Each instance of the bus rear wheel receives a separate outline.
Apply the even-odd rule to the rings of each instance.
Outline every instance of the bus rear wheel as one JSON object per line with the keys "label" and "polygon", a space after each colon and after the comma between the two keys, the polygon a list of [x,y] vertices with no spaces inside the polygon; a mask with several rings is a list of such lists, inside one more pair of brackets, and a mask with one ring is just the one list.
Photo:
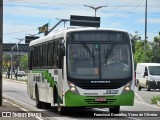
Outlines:
{"label": "bus rear wheel", "polygon": [[115,114],[119,114],[120,110],[120,106],[113,106],[115,107],[109,108],[109,112]]}
{"label": "bus rear wheel", "polygon": [[46,109],[50,109],[51,108],[51,104],[49,103],[43,103],[44,105],[45,110]]}

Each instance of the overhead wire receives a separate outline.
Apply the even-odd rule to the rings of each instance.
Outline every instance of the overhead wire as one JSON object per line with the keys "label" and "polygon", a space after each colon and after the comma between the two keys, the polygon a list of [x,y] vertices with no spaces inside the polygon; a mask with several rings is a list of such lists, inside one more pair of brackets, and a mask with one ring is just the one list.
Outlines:
{"label": "overhead wire", "polygon": [[30,29],[30,30],[18,31],[17,32],[5,33],[4,35],[12,34],[25,32],[36,30],[38,29]]}
{"label": "overhead wire", "polygon": [[[135,0],[135,1],[122,5],[117,7],[113,9],[111,9],[107,11],[102,10],[104,11],[102,12],[111,12],[109,11],[115,12],[112,10],[115,10],[119,8],[126,7],[130,7],[128,6],[138,1],[140,0]],[[135,5],[135,7],[126,13],[125,14],[133,13],[139,6],[140,8],[140,6],[143,2],[145,0],[143,0],[137,5]],[[21,2],[26,3],[26,1],[22,0],[8,0],[4,2],[18,2],[23,3]],[[12,34],[13,34],[21,32],[26,32],[35,30],[37,29],[32,29],[32,30],[18,31],[19,32],[6,33],[3,35]],[[64,5],[68,5],[70,4],[62,3],[54,3],[54,5],[61,5],[66,4]],[[34,3],[27,2],[28,3],[32,4]],[[39,4],[42,4],[42,2],[39,2]],[[50,6],[51,3],[46,4],[48,5],[49,4]],[[117,19],[113,19],[116,20],[120,18],[115,18]]]}
{"label": "overhead wire", "polygon": [[74,3],[70,4],[71,3],[57,3],[53,2],[55,3],[49,2],[36,1],[32,1],[18,0],[9,0],[4,2],[13,3],[19,3],[32,4],[40,4],[45,5],[43,4],[48,5],[59,5],[72,6],[79,6],[83,4]]}
{"label": "overhead wire", "polygon": [[[53,2],[55,3],[51,2],[44,1],[42,2],[41,0],[37,1],[33,1],[23,0],[5,0],[4,3],[19,3],[32,4],[36,4],[51,5],[57,5],[72,6],[82,6],[85,4],[79,3],[71,3],[61,2],[63,3],[57,2]],[[108,7],[116,7],[116,9],[123,7],[129,7],[127,5],[132,5],[130,7],[136,7],[133,5],[130,4],[132,4],[139,1],[140,0],[135,0],[135,1],[122,5],[119,6],[117,5],[114,6],[114,5]],[[101,4],[89,4],[92,5],[97,5],[95,6],[99,5],[103,5]],[[154,6],[149,6],[152,7],[156,7]],[[157,7],[159,7],[158,4]],[[144,7],[143,5],[142,7]]]}
{"label": "overhead wire", "polygon": [[[134,12],[144,1],[145,0],[141,0],[139,4],[135,7],[126,13],[124,14],[129,14]],[[120,18],[115,18],[117,19],[113,19],[112,21],[118,20]]]}
{"label": "overhead wire", "polygon": [[131,13],[135,11],[144,1],[145,0],[142,0],[135,8],[132,9],[127,13]]}
{"label": "overhead wire", "polygon": [[135,1],[122,5],[114,8],[106,11],[104,10],[102,11],[107,12],[109,12],[123,7],[130,7],[127,5],[130,5],[137,2],[138,1],[140,0],[135,0]]}

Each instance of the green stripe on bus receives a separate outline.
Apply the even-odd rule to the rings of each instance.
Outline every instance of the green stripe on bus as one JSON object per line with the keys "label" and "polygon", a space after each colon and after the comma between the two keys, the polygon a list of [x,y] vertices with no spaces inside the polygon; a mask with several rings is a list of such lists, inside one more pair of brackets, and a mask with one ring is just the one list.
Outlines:
{"label": "green stripe on bus", "polygon": [[44,70],[32,70],[32,73],[44,73]]}
{"label": "green stripe on bus", "polygon": [[[102,107],[117,106],[133,106],[134,102],[134,93],[135,92],[131,91],[125,94],[118,95],[108,96],[84,96],[72,93],[73,92],[69,91],[65,94],[65,106],[70,107]],[[103,97],[103,98],[105,97],[106,99],[106,101],[104,102],[98,102],[94,100],[99,97]]]}
{"label": "green stripe on bus", "polygon": [[49,70],[45,70],[44,72],[44,76],[46,80],[47,78],[47,82],[50,83],[51,86],[54,87],[54,80],[51,76],[51,74],[47,71]]}
{"label": "green stripe on bus", "polygon": [[40,73],[44,75],[44,79],[48,80],[47,81],[50,85],[50,86],[54,87],[55,82],[54,79],[48,71],[49,70],[33,70],[32,73]]}

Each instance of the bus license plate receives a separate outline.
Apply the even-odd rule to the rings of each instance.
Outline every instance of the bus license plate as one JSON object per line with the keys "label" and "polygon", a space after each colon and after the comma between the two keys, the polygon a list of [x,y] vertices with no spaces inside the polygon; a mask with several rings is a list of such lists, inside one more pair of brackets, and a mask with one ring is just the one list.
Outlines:
{"label": "bus license plate", "polygon": [[104,101],[106,101],[106,98],[102,97],[97,97],[99,98],[95,98],[95,101],[99,102]]}

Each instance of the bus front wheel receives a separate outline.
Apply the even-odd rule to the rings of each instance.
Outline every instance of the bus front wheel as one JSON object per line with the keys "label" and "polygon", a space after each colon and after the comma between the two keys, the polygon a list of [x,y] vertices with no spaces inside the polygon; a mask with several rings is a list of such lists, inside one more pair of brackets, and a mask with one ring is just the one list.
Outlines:
{"label": "bus front wheel", "polygon": [[36,103],[36,107],[40,109],[43,108],[43,104],[40,100],[39,102],[39,92],[37,86],[35,91]]}
{"label": "bus front wheel", "polygon": [[58,105],[57,108],[58,114],[63,115],[64,115],[66,110],[65,107],[64,107],[60,105]]}
{"label": "bus front wheel", "polygon": [[110,115],[111,113],[115,114],[119,114],[120,108],[120,106],[115,106],[111,108],[109,108]]}

